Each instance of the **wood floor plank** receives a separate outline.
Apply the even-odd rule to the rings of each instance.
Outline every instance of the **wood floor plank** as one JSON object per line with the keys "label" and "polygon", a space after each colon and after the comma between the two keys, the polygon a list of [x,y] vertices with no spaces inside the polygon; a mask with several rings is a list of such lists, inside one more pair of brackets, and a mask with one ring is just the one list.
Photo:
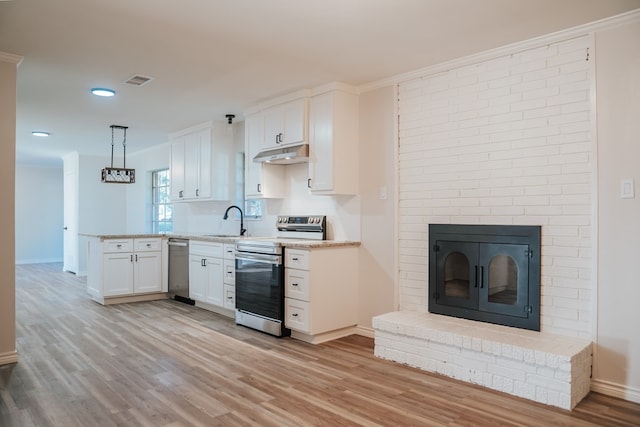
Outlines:
{"label": "wood floor plank", "polygon": [[289,338],[276,338],[235,324],[233,320],[198,308],[169,300],[102,306],[88,298],[85,279],[61,271],[61,264],[16,265],[16,328],[19,364],[0,367],[0,427],[149,426],[175,427],[192,426],[471,426],[640,426],[640,405],[591,392],[572,413],[373,357],[373,339],[359,336],[351,336],[319,345],[313,345]]}

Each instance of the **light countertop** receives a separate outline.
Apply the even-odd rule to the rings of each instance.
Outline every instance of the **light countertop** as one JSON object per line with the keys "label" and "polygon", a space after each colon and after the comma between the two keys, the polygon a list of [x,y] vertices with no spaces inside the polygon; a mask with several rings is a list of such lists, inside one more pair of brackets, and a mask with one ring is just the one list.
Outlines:
{"label": "light countertop", "polygon": [[328,240],[280,239],[276,237],[242,236],[218,235],[196,234],[181,234],[177,233],[165,234],[139,233],[121,234],[92,234],[80,233],[79,235],[84,237],[97,238],[101,240],[114,239],[153,238],[159,237],[164,239],[175,238],[203,241],[229,243],[235,243],[239,240],[260,240],[265,239],[274,240],[280,242],[284,247],[304,249],[337,247],[344,246],[360,246],[361,243],[357,241],[337,240]]}

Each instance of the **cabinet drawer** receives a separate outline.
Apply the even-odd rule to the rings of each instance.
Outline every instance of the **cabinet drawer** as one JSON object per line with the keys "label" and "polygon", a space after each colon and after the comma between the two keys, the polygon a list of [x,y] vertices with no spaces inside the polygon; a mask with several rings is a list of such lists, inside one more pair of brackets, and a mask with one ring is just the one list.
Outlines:
{"label": "cabinet drawer", "polygon": [[235,258],[235,253],[236,247],[235,243],[224,243],[224,248],[223,246],[224,254],[224,258],[227,259],[234,260]]}
{"label": "cabinet drawer", "polygon": [[223,258],[223,244],[214,242],[207,242],[190,240],[190,244],[189,251],[190,255],[200,255],[206,257],[212,257]]}
{"label": "cabinet drawer", "polygon": [[133,252],[133,239],[110,239],[104,241],[103,246],[103,252],[106,253]]}
{"label": "cabinet drawer", "polygon": [[309,303],[289,298],[285,298],[285,326],[298,331],[308,333],[309,331]]}
{"label": "cabinet drawer", "polygon": [[235,310],[235,286],[226,284],[224,286],[224,293],[223,304],[224,308],[230,309],[231,310]]}
{"label": "cabinet drawer", "polygon": [[161,246],[162,238],[143,238],[141,239],[134,239],[134,252],[153,251],[161,251]]}
{"label": "cabinet drawer", "polygon": [[224,259],[223,264],[223,272],[224,276],[223,281],[226,285],[227,284],[235,285],[235,260]]}
{"label": "cabinet drawer", "polygon": [[294,298],[300,300],[309,301],[309,272],[305,270],[301,270],[286,268],[285,271],[285,297]]}
{"label": "cabinet drawer", "polygon": [[285,249],[285,267],[292,268],[308,270],[309,268],[309,253],[308,251],[292,249]]}

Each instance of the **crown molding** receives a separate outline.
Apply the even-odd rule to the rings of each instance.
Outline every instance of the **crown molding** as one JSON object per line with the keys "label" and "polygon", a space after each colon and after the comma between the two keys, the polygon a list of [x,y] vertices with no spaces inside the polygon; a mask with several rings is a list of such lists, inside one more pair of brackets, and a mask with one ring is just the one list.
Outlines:
{"label": "crown molding", "polygon": [[635,10],[571,28],[492,49],[426,67],[373,82],[367,83],[358,87],[361,93],[400,83],[429,75],[437,74],[465,66],[471,65],[520,52],[543,45],[564,41],[601,31],[640,21],[640,8]]}
{"label": "crown molding", "polygon": [[17,65],[19,65],[23,59],[23,57],[18,55],[8,53],[0,52],[0,61],[9,63],[13,63]]}

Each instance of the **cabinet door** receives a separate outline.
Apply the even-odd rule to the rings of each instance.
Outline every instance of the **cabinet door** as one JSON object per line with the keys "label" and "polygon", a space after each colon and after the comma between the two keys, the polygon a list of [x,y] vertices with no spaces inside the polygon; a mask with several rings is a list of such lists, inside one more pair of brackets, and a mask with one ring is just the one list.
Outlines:
{"label": "cabinet door", "polygon": [[334,185],[333,179],[334,175],[333,134],[333,115],[334,107],[332,94],[324,94],[312,98],[310,109],[310,155],[309,168],[310,188],[314,191],[329,191],[333,189]]}
{"label": "cabinet door", "polygon": [[184,186],[185,188],[183,196],[184,199],[195,199],[199,183],[199,168],[200,148],[198,134],[190,134],[185,137],[184,154]]}
{"label": "cabinet door", "polygon": [[307,99],[301,99],[287,103],[283,107],[283,131],[282,144],[285,145],[305,142],[307,139],[307,107],[308,103]]}
{"label": "cabinet door", "polygon": [[170,199],[173,201],[178,201],[184,198],[185,182],[185,138],[181,138],[171,142],[170,147]]}
{"label": "cabinet door", "polygon": [[207,272],[203,264],[204,257],[197,255],[189,255],[189,297],[194,300],[199,301],[205,301],[205,295],[207,283]]}
{"label": "cabinet door", "polygon": [[194,144],[197,144],[198,160],[197,170],[198,174],[195,195],[196,198],[202,198],[204,199],[212,197],[212,172],[212,153],[211,130],[207,129],[195,135]]}
{"label": "cabinet door", "polygon": [[269,148],[277,148],[282,145],[281,141],[284,131],[284,117],[282,109],[278,106],[276,106],[265,110],[263,114],[264,124],[263,142],[262,147],[266,149]]}
{"label": "cabinet door", "polygon": [[284,165],[275,165],[253,162],[253,158],[262,150],[263,136],[263,126],[262,115],[257,114],[246,117],[245,124],[246,151],[245,164],[245,194],[247,198],[281,198],[285,197],[285,174],[286,170]]}
{"label": "cabinet door", "polygon": [[133,274],[133,253],[107,253],[103,255],[103,294],[105,297],[129,294],[133,293],[133,285],[134,281]]}
{"label": "cabinet door", "polygon": [[313,193],[320,194],[359,194],[359,170],[358,99],[357,95],[340,91],[336,91],[311,97],[309,112],[309,146],[310,150],[308,186]]}
{"label": "cabinet door", "polygon": [[246,147],[245,152],[247,153],[245,159],[245,193],[247,197],[258,197],[262,196],[262,163],[253,162],[253,158],[258,154],[262,147],[263,141],[263,127],[262,116],[259,114],[254,114],[246,117],[245,122],[245,143]]}
{"label": "cabinet door", "polygon": [[311,330],[310,323],[310,303],[290,298],[285,298],[285,325],[287,328],[309,334],[315,333]]}
{"label": "cabinet door", "polygon": [[224,287],[224,308],[231,310],[235,310],[235,286],[227,284],[225,284]]}
{"label": "cabinet door", "polygon": [[263,112],[264,122],[264,127],[263,148],[277,148],[282,146],[305,142],[307,138],[308,101],[307,98],[304,98],[278,105],[267,109]]}
{"label": "cabinet door", "polygon": [[223,260],[219,258],[207,258],[205,262],[205,267],[207,279],[207,287],[205,295],[205,302],[214,305],[222,307],[224,306],[224,295],[223,288],[224,290],[223,269]]}
{"label": "cabinet door", "polygon": [[229,259],[225,259],[223,260],[224,272],[224,283],[227,284],[231,285],[235,285],[235,260]]}
{"label": "cabinet door", "polygon": [[142,252],[134,254],[134,293],[162,292],[162,259],[161,252]]}

